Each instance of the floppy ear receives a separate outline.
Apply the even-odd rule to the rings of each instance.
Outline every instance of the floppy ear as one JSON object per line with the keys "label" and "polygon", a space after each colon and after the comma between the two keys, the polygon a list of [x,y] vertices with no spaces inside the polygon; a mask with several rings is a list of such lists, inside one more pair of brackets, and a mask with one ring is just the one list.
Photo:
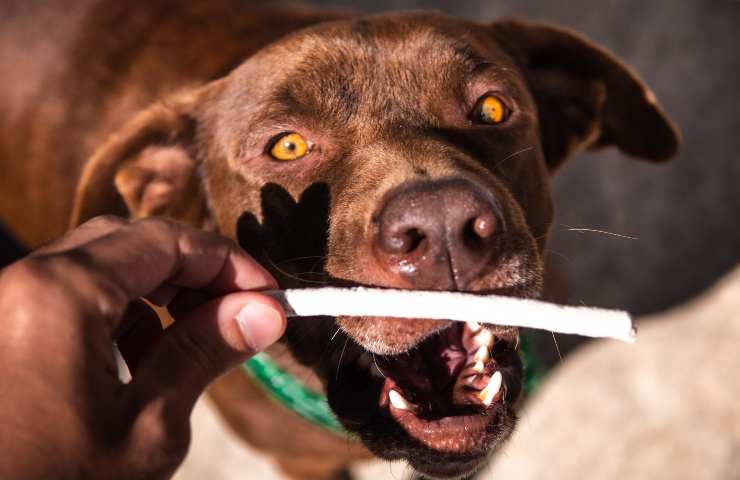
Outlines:
{"label": "floppy ear", "polygon": [[138,114],[96,151],[85,166],[77,189],[71,222],[73,227],[97,215],[110,214],[138,218],[160,215],[201,226],[208,217],[204,193],[199,179],[194,140],[198,126],[196,114],[199,105],[209,93],[208,87],[180,94],[166,101],[157,103]]}
{"label": "floppy ear", "polygon": [[491,27],[495,38],[520,65],[538,106],[540,126],[543,146],[550,169],[555,170],[570,154],[582,150],[614,145],[628,155],[656,162],[665,161],[675,155],[679,142],[678,133],[670,120],[658,104],[653,94],[629,67],[605,50],[597,46],[586,38],[570,31],[542,24],[511,20],[495,22]]}

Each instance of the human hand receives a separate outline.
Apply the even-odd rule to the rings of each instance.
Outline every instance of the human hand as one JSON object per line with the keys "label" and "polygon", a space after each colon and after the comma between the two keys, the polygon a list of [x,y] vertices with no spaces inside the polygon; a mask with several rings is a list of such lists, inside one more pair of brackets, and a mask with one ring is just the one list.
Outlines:
{"label": "human hand", "polygon": [[[274,300],[256,291],[277,287],[273,278],[234,243],[219,236],[164,220],[128,221],[113,217],[98,217],[0,272],[0,478],[62,478],[153,479],[168,478],[183,460],[190,440],[189,418],[195,401],[213,379],[278,339],[285,330],[285,314]],[[120,383],[111,345],[116,340],[133,376],[129,385]],[[167,306],[176,322],[164,330],[152,309],[141,301],[142,296],[156,305]]]}

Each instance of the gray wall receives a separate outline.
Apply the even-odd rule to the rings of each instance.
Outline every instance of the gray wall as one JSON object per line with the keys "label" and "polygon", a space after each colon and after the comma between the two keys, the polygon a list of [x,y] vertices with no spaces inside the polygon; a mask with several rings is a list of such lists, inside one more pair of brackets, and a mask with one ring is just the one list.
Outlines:
{"label": "gray wall", "polygon": [[331,0],[309,2],[316,4],[357,7],[369,12],[403,8],[432,8],[483,21],[502,16],[518,16],[549,21],[578,30],[612,50],[636,68],[683,131],[684,143],[680,156],[670,165],[654,166],[630,160],[612,150],[580,156],[567,165],[554,183],[558,224],[601,229],[637,237],[638,241],[591,233],[570,232],[558,225],[550,247],[557,262],[567,270],[573,302],[630,309],[633,313],[646,313],[669,307],[703,290],[740,261],[740,50],[740,0],[501,0],[447,1],[377,0],[351,1]]}

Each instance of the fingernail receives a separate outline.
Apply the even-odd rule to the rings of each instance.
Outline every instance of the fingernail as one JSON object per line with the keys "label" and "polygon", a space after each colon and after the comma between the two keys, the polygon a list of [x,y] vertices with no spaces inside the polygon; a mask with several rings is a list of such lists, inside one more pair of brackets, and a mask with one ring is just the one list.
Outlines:
{"label": "fingernail", "polygon": [[268,306],[258,302],[254,302],[246,305],[236,316],[236,322],[239,327],[246,342],[254,351],[261,351],[273,344],[280,338],[283,332],[283,317],[278,311]]}

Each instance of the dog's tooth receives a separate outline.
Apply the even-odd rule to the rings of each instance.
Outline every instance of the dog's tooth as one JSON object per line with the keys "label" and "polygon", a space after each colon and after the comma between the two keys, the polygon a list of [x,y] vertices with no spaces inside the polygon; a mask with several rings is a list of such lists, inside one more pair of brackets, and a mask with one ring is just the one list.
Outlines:
{"label": "dog's tooth", "polygon": [[493,347],[494,341],[494,337],[492,333],[487,329],[481,329],[474,337],[476,344],[488,347],[489,349]]}
{"label": "dog's tooth", "polygon": [[479,398],[483,403],[487,407],[491,405],[493,399],[500,389],[502,384],[502,375],[500,371],[496,371],[491,377],[488,384],[479,394]]}
{"label": "dog's tooth", "polygon": [[477,373],[483,373],[485,369],[485,366],[483,362],[481,361],[476,361],[472,368]]}
{"label": "dog's tooth", "polygon": [[414,404],[405,399],[400,393],[394,390],[390,390],[388,395],[390,402],[396,409],[414,412],[417,410],[417,405]]}
{"label": "dog's tooth", "polygon": [[468,327],[473,334],[474,334],[478,333],[481,329],[482,327],[480,323],[471,320],[466,322]]}
{"label": "dog's tooth", "polygon": [[488,346],[484,345],[483,345],[479,347],[474,356],[474,360],[477,362],[486,363],[489,359],[489,351]]}
{"label": "dog's tooth", "polygon": [[465,380],[467,384],[473,384],[476,380],[479,377],[476,375],[472,375],[468,377]]}

